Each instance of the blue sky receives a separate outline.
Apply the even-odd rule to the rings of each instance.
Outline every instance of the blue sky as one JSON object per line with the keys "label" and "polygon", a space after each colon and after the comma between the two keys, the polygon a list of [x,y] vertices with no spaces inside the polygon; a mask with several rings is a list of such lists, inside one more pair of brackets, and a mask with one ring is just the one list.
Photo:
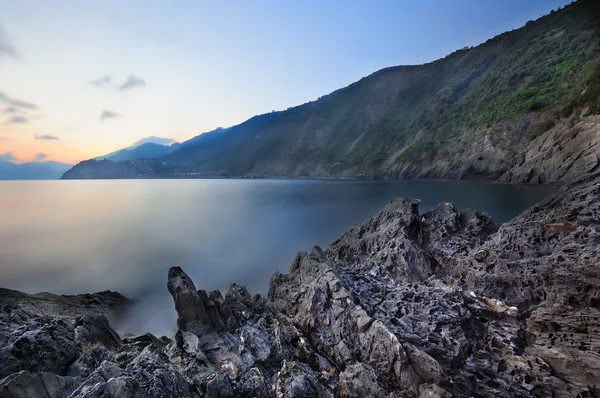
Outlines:
{"label": "blue sky", "polygon": [[42,152],[48,159],[74,162],[107,153],[149,136],[166,137],[181,141],[216,127],[237,124],[256,114],[282,109],[312,100],[385,67],[404,64],[421,64],[440,58],[459,48],[476,45],[495,35],[522,25],[568,3],[560,0],[448,1],[368,1],[348,0],[314,1],[188,1],[0,0],[0,155],[9,153],[21,161],[29,161]]}

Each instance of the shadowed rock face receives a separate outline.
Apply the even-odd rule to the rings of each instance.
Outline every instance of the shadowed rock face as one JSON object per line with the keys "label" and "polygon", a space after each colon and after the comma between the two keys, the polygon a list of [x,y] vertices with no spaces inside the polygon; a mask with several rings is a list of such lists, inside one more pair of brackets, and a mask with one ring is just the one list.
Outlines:
{"label": "shadowed rock face", "polygon": [[[89,314],[80,308],[64,314],[33,311],[26,303],[31,297],[14,292],[4,293],[2,330],[0,398],[9,397],[343,397],[499,397],[600,396],[600,271],[600,178],[591,178],[550,197],[498,229],[487,215],[473,210],[460,211],[447,202],[421,215],[418,210],[419,200],[397,198],[373,218],[351,228],[324,251],[317,247],[297,255],[287,274],[274,274],[267,296],[251,296],[243,286],[232,284],[227,293],[200,291],[180,267],[170,268],[167,284],[178,314],[178,330],[173,339],[148,335],[121,338],[113,332],[100,311],[112,308],[120,301],[113,295],[96,296]],[[46,296],[60,302],[60,296]]]}
{"label": "shadowed rock face", "polygon": [[498,181],[513,183],[554,184],[562,184],[577,180],[583,176],[598,170],[600,163],[600,116],[596,115],[586,117],[572,126],[569,120],[563,120],[544,134],[532,140],[522,152],[516,156],[507,172]]}

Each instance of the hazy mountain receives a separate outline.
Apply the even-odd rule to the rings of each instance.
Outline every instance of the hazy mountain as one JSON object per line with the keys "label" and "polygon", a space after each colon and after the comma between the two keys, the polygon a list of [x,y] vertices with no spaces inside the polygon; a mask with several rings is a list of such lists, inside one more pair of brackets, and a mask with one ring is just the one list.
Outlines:
{"label": "hazy mountain", "polygon": [[34,162],[18,164],[6,161],[0,161],[0,180],[38,180],[59,179],[68,170],[73,166],[69,164],[51,161],[41,162]]}
{"label": "hazy mountain", "polygon": [[106,159],[114,162],[129,161],[141,159],[152,159],[164,156],[178,149],[188,146],[190,146],[209,141],[229,130],[225,128],[216,128],[218,129],[201,134],[181,143],[174,142],[174,140],[160,137],[150,137],[140,140],[130,147],[110,153],[106,155],[95,158],[95,160],[101,160]]}
{"label": "hazy mountain", "polygon": [[106,159],[114,161],[124,161],[145,158],[155,158],[165,155],[174,149],[173,145],[177,144],[174,139],[152,136],[139,140],[131,146],[120,150],[115,151],[106,155],[101,156],[94,158],[97,160],[101,160]]}
{"label": "hazy mountain", "polygon": [[150,159],[160,157],[169,153],[174,150],[169,146],[152,143],[146,143],[131,149],[124,149],[99,158],[102,159],[106,159],[114,161],[125,161],[145,158]]}
{"label": "hazy mountain", "polygon": [[[320,177],[473,178],[497,179],[526,158],[530,145],[540,140],[557,124],[576,128],[582,117],[600,113],[600,1],[580,0],[515,30],[497,36],[476,47],[458,50],[442,59],[424,65],[391,67],[377,72],[318,100],[283,111],[257,116],[209,140],[182,147],[143,166],[142,177],[150,170],[151,176],[191,175]],[[582,154],[579,146],[572,151],[560,155],[575,159]],[[567,142],[550,142],[545,148],[568,148]],[[550,134],[567,140],[572,134]],[[546,151],[542,156],[557,156]]]}

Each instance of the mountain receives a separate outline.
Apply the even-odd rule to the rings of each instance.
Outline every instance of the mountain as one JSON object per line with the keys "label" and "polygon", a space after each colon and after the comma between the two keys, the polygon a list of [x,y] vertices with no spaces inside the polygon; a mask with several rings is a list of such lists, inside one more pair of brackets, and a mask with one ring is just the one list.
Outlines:
{"label": "mountain", "polygon": [[100,158],[115,161],[125,161],[146,158],[150,159],[160,157],[170,153],[173,149],[169,146],[152,143],[146,143],[137,147],[129,149],[124,149]]}
{"label": "mountain", "polygon": [[178,149],[185,147],[207,142],[229,130],[225,128],[216,128],[218,129],[201,134],[181,143],[169,143],[170,139],[155,137],[149,137],[139,141],[131,147],[116,151],[109,154],[95,158],[95,160],[109,160],[115,162],[132,161],[142,159],[152,159],[164,156]]}
{"label": "mountain", "polygon": [[125,161],[146,158],[156,158],[164,155],[175,149],[177,144],[173,139],[152,136],[139,140],[131,146],[120,150],[115,151],[109,154],[97,157],[96,160],[101,160],[106,159],[114,161]]}
{"label": "mountain", "polygon": [[34,162],[19,164],[6,161],[0,161],[0,180],[41,180],[60,179],[63,174],[74,165],[52,161],[40,162]]}
{"label": "mountain", "polygon": [[[565,182],[571,174],[566,169],[556,170],[556,151],[573,163],[575,169],[593,169],[598,163],[597,150],[567,141],[578,134],[572,132],[595,123],[592,115],[600,114],[600,3],[593,0],[580,0],[520,28],[497,36],[476,47],[462,49],[429,64],[386,68],[319,99],[287,110],[256,116],[208,141],[178,148],[165,156],[138,164],[140,177],[200,176],[424,178],[501,179],[511,182]],[[527,163],[534,147],[540,162]],[[567,129],[567,134],[555,134],[554,129]]]}

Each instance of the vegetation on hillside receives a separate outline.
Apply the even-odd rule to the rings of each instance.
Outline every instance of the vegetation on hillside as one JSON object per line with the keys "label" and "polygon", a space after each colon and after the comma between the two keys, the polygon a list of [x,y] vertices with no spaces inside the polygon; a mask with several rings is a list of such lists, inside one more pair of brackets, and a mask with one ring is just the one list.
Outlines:
{"label": "vegetation on hillside", "polygon": [[[482,135],[481,130],[486,129],[512,144],[519,141],[523,144],[544,133],[560,118],[577,117],[583,113],[600,113],[600,2],[595,0],[580,0],[528,24],[523,27],[497,36],[476,47],[460,49],[442,59],[423,65],[394,67],[381,70],[318,100],[282,111],[257,116],[229,130],[215,139],[182,148],[156,161],[153,167],[159,174],[180,173],[195,173],[207,175],[309,176],[378,175],[402,164],[425,165],[462,153]],[[508,139],[504,125],[531,113],[541,114],[542,122],[532,128],[511,130]]]}

